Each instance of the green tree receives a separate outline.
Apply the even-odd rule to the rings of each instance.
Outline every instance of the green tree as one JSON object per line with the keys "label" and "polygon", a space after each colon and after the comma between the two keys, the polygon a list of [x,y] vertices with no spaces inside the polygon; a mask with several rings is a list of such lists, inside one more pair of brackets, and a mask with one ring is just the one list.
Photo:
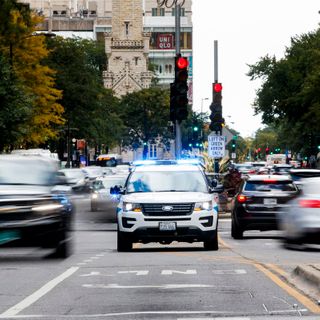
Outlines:
{"label": "green tree", "polygon": [[296,151],[312,149],[312,146],[306,144],[310,137],[319,136],[320,110],[320,29],[318,30],[292,38],[291,42],[291,46],[286,49],[284,58],[278,60],[274,57],[266,56],[254,65],[250,65],[250,70],[248,74],[252,80],[261,79],[262,83],[261,87],[257,92],[257,96],[254,102],[255,113],[262,113],[263,122],[268,125],[275,125],[285,136],[287,147]]}
{"label": "green tree", "polygon": [[20,144],[28,146],[36,146],[49,140],[56,137],[57,133],[56,126],[63,123],[63,107],[56,101],[61,97],[61,92],[55,88],[54,77],[54,71],[42,63],[48,54],[43,36],[36,34],[37,26],[43,19],[31,12],[29,7],[14,0],[5,0],[0,2],[0,51],[6,56],[10,63],[12,72],[23,86],[20,87],[27,96],[32,95],[33,99],[30,103],[32,107],[32,113],[25,131],[24,135],[21,139]]}
{"label": "green tree", "polygon": [[105,69],[106,57],[103,45],[99,42],[77,38],[65,39],[59,37],[47,39],[49,48],[51,49],[47,62],[52,68],[56,70],[56,78],[57,88],[63,91],[63,95],[60,102],[64,107],[67,122],[61,135],[66,135],[69,128],[73,137],[78,138],[84,138],[93,145],[98,145],[103,143],[109,146],[115,145],[120,139],[122,124],[120,119],[117,114],[117,110],[118,100],[115,98],[110,90],[105,89],[103,85],[102,72]]}
{"label": "green tree", "polygon": [[123,143],[127,146],[132,146],[134,149],[140,147],[145,143],[149,142],[151,143],[162,142],[167,146],[172,136],[172,130],[170,129],[169,114],[169,92],[170,91],[155,87],[146,89],[128,94],[122,97],[119,107],[119,111],[125,126],[124,138]]}
{"label": "green tree", "polygon": [[27,124],[32,112],[30,106],[32,103],[32,96],[24,94],[22,85],[12,72],[9,62],[0,52],[0,106],[1,104],[0,113],[0,152],[4,150],[9,150],[15,147],[25,134],[27,129],[26,123]]}

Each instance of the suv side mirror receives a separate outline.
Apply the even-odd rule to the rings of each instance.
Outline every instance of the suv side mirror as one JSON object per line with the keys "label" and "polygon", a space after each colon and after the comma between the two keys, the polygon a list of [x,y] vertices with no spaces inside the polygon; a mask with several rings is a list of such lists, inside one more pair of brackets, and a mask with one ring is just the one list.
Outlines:
{"label": "suv side mirror", "polygon": [[124,194],[124,188],[121,186],[117,185],[115,186],[110,188],[110,194],[116,196],[121,195],[119,194]]}
{"label": "suv side mirror", "polygon": [[212,193],[220,193],[224,192],[224,186],[222,184],[218,184],[214,187],[212,187],[210,188]]}

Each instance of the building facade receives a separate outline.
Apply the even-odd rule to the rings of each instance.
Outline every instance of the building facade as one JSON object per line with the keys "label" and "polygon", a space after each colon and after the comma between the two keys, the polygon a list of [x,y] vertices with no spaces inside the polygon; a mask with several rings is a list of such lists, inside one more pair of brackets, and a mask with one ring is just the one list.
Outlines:
{"label": "building facade", "polygon": [[[20,0],[20,2],[28,3],[32,9],[45,17],[44,22],[41,27],[43,32],[50,32],[65,37],[80,37],[104,42],[108,60],[107,69],[103,75],[105,87],[112,89],[118,97],[128,93],[149,87],[154,76],[158,79],[157,84],[167,89],[174,80],[175,68],[175,8],[171,6],[174,0],[163,1],[163,5],[160,7],[157,0],[97,0],[93,1],[83,0]],[[191,105],[192,103],[192,0],[185,0],[181,12],[180,49],[182,56],[187,57],[189,62],[189,75],[188,79],[189,89],[188,98]],[[160,144],[149,144],[148,149],[148,158],[160,158],[168,156],[168,152]],[[130,160],[142,157],[142,147],[134,152],[127,151],[123,154],[125,159]],[[149,69],[155,71],[150,73]],[[174,154],[173,149],[170,154]]]}

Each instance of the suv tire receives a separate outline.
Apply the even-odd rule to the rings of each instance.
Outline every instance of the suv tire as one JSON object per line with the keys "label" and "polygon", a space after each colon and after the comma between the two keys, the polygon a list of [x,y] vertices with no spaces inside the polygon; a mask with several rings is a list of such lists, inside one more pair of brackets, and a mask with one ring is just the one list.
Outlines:
{"label": "suv tire", "polygon": [[204,241],[204,248],[207,250],[217,251],[219,249],[218,240],[218,233],[216,229],[213,237],[209,238],[209,239]]}
{"label": "suv tire", "polygon": [[236,223],[233,217],[232,221],[231,232],[231,236],[235,239],[243,239],[243,234],[244,230],[239,226]]}
{"label": "suv tire", "polygon": [[132,250],[132,242],[127,239],[123,233],[124,232],[118,231],[117,232],[117,251],[120,252],[127,252]]}

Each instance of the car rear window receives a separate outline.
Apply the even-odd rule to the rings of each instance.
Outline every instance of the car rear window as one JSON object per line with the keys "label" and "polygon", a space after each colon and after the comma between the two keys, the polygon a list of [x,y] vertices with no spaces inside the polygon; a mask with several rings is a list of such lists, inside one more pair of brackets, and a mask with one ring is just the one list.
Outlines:
{"label": "car rear window", "polygon": [[278,181],[270,183],[271,182],[261,181],[247,181],[244,187],[245,192],[246,191],[254,191],[271,192],[269,191],[276,192],[288,191],[292,192],[297,191],[296,187],[292,182],[288,181]]}

